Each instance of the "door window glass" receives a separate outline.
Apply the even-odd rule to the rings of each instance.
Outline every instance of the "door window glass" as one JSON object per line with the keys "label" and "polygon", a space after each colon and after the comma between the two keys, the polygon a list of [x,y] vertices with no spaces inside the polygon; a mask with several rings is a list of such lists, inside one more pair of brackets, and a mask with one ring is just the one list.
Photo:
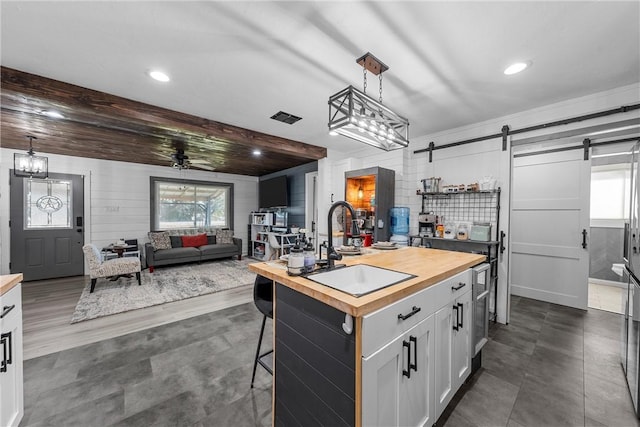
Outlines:
{"label": "door window glass", "polygon": [[71,181],[63,180],[42,180],[24,179],[25,220],[24,229],[55,228],[71,228],[72,185]]}

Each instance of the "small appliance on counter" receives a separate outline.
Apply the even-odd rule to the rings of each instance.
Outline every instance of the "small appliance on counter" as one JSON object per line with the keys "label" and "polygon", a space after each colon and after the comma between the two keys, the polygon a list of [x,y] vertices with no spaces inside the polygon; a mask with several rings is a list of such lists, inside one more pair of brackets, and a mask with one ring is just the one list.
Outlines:
{"label": "small appliance on counter", "polygon": [[420,237],[432,237],[435,235],[436,225],[436,215],[432,212],[430,213],[420,213],[418,216],[418,221],[419,233]]}
{"label": "small appliance on counter", "polygon": [[469,239],[477,241],[490,241],[491,231],[491,223],[474,223],[471,227],[469,237]]}

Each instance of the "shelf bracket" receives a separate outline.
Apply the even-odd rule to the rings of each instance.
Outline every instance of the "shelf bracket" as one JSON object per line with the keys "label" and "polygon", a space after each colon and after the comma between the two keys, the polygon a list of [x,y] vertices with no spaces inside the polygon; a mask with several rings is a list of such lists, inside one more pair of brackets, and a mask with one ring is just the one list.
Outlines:
{"label": "shelf bracket", "polygon": [[507,139],[509,134],[509,130],[510,130],[508,125],[504,125],[501,129],[502,135],[502,151],[506,151],[507,149]]}

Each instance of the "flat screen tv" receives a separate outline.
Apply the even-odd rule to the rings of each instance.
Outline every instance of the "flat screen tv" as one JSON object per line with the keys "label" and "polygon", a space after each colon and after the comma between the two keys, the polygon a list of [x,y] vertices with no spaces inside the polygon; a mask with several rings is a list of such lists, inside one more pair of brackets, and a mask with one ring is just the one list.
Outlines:
{"label": "flat screen tv", "polygon": [[265,180],[259,182],[259,207],[264,209],[279,207],[287,207],[288,205],[287,176],[281,176]]}

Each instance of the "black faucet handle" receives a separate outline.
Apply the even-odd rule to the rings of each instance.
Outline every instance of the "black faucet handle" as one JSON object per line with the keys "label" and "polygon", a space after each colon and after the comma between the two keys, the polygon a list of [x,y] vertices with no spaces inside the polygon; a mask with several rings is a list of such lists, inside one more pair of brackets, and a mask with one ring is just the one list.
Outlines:
{"label": "black faucet handle", "polygon": [[342,254],[338,253],[332,246],[328,251],[328,259],[335,260],[341,260],[342,258]]}

